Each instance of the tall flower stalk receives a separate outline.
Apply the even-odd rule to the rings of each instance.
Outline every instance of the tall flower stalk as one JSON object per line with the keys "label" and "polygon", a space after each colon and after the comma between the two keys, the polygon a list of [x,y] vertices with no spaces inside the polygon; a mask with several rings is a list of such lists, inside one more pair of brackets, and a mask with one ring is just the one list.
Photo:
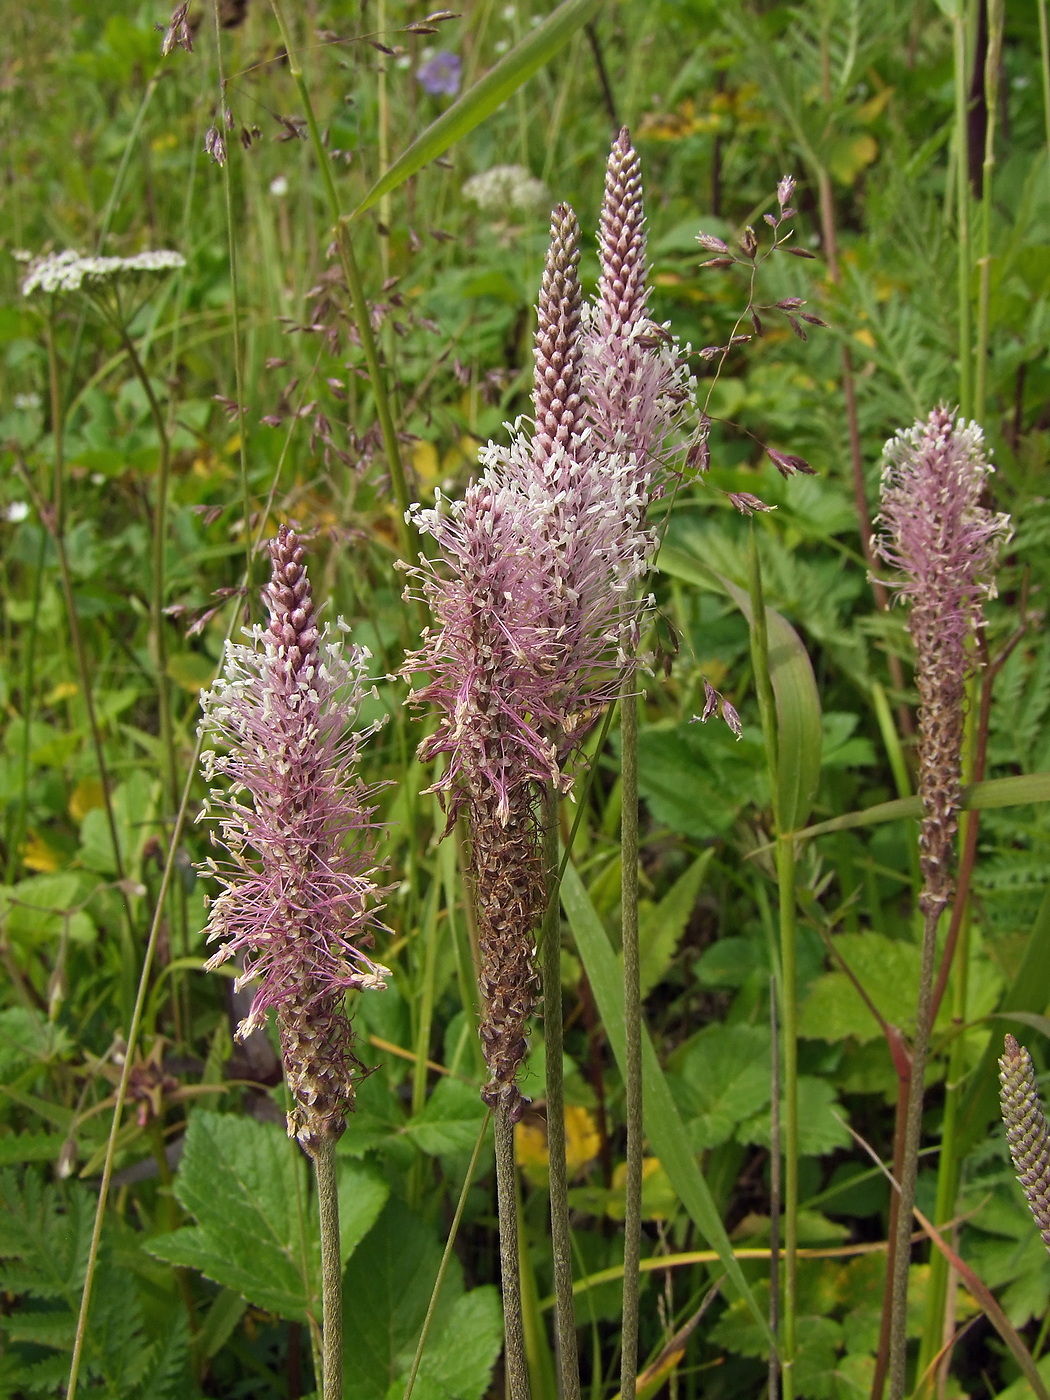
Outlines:
{"label": "tall flower stalk", "polygon": [[220,746],[202,753],[202,772],[209,783],[220,777],[226,785],[211,789],[204,813],[218,821],[217,841],[228,854],[201,867],[223,886],[209,911],[208,938],[222,944],[205,966],[211,971],[239,954],[244,968],[235,985],[258,983],[249,1012],[236,1031],[241,1040],[263,1025],[270,1008],[275,1010],[292,1106],[287,1127],[315,1163],[321,1226],[323,1290],[323,1400],[341,1398],[341,1269],[334,1150],[352,1108],[361,1068],[343,1003],[347,991],[382,987],[388,971],[364,952],[373,942],[380,892],[374,881],[373,809],[356,770],[361,749],[376,727],[354,728],[364,691],[368,651],[354,647],[346,658],[339,643],[318,627],[302,542],[284,525],[269,546],[273,573],[263,596],[270,616],[268,627],[251,629],[244,644],[227,644],[223,676],[202,697],[202,732]]}
{"label": "tall flower stalk", "polygon": [[[470,827],[481,961],[482,1041],[489,1077],[482,1096],[495,1112],[502,1235],[513,1232],[511,1127],[525,1107],[516,1082],[536,997],[533,961],[536,932],[552,894],[551,858],[544,855],[544,830],[555,821],[556,797],[571,784],[568,766],[594,721],[633,673],[641,603],[636,594],[655,547],[644,513],[662,470],[658,455],[686,396],[687,381],[666,331],[647,320],[641,198],[637,157],[623,131],[610,159],[601,235],[602,279],[596,308],[584,308],[578,275],[579,226],[568,205],[555,208],[537,315],[532,433],[517,423],[509,447],[490,444],[481,452],[482,473],[458,503],[413,511],[417,527],[436,541],[436,560],[416,571],[436,623],[411,665],[431,678],[412,698],[437,704],[442,714],[420,757],[447,759],[438,785],[451,823],[464,811]],[[563,1397],[578,1393],[560,1092],[560,983],[555,932],[550,931],[544,991],[548,1038],[548,1127],[560,1369]],[[502,1247],[511,1393],[522,1394],[524,1362],[510,1355],[515,1300],[507,1243]]]}
{"label": "tall flower stalk", "polygon": [[915,682],[919,694],[918,731],[919,792],[923,810],[919,839],[922,886],[918,902],[924,919],[919,985],[893,1247],[889,1368],[890,1400],[902,1400],[906,1382],[906,1314],[911,1225],[921,1133],[925,1075],[931,1031],[932,999],[938,922],[953,893],[953,850],[959,809],[966,685],[975,665],[974,634],[982,622],[982,602],[994,593],[994,572],[1000,544],[1008,532],[1008,517],[990,512],[978,503],[990,470],[979,425],[956,418],[943,406],[886,444],[880,518],[883,531],[874,541],[875,555],[901,575],[889,584],[909,606],[909,629],[915,648]]}

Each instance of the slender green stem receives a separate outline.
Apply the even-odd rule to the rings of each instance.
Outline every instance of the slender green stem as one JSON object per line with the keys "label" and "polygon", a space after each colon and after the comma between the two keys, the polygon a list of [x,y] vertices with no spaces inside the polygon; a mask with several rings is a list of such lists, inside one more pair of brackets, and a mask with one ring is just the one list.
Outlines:
{"label": "slender green stem", "polygon": [[530,1393],[526,1358],[518,1245],[517,1195],[514,1147],[514,1125],[503,1111],[497,1111],[494,1116],[494,1131],[499,1225],[501,1276],[504,1318],[506,1394],[507,1400],[529,1400]]}
{"label": "slender green stem", "polygon": [[784,1279],[781,1338],[781,1384],[784,1400],[793,1400],[797,1304],[797,1222],[799,1191],[798,1179],[797,1004],[796,852],[794,840],[783,834],[780,812],[779,755],[775,702],[769,668],[768,635],[760,564],[754,527],[749,541],[749,576],[751,611],[751,655],[765,746],[775,825],[777,830],[776,859],[779,906],[781,1023],[782,1030],[783,1112]]}
{"label": "slender green stem", "polygon": [[896,1236],[890,1332],[889,1400],[903,1400],[906,1387],[906,1322],[912,1212],[914,1208],[924,1100],[925,1074],[930,1042],[932,998],[936,955],[936,938],[940,909],[932,909],[924,917],[918,999],[901,1173]]}
{"label": "slender green stem", "polygon": [[342,1269],[336,1165],[336,1138],[326,1136],[315,1150],[314,1157],[319,1212],[322,1278],[322,1400],[342,1400]]}
{"label": "slender green stem", "polygon": [[170,471],[170,440],[167,421],[154,392],[142,361],[122,319],[117,319],[115,323],[133,371],[144,391],[158,436],[158,466],[152,547],[152,574],[150,596],[150,639],[156,673],[159,729],[166,760],[164,789],[166,814],[174,810],[178,787],[167,673],[167,653],[164,612],[165,594],[165,564],[167,537],[167,513]]}
{"label": "slender green stem", "polygon": [[798,1025],[797,1008],[797,941],[795,884],[796,864],[795,843],[788,837],[781,836],[777,843],[777,868],[780,928],[783,1092],[784,1200],[784,1279],[781,1345],[782,1359],[782,1393],[785,1400],[791,1400],[795,1393],[793,1368],[796,1354],[797,1280],[797,1224],[799,1197]]}
{"label": "slender green stem", "polygon": [[642,1039],[638,911],[638,705],[633,674],[624,678],[620,699],[621,755],[621,917],[623,957],[625,1036],[625,1088],[627,1129],[621,1372],[621,1400],[635,1400],[638,1362],[641,1213],[643,1150]]}
{"label": "slender green stem", "polygon": [[1040,62],[1043,96],[1045,135],[1048,161],[1050,161],[1050,28],[1048,24],[1046,0],[1037,0],[1040,42]]}
{"label": "slender green stem", "polygon": [[[232,173],[228,158],[222,167],[227,239],[227,253],[231,284],[231,303],[233,355],[238,435],[238,454],[244,524],[246,578],[250,585],[252,570],[250,543],[251,539],[251,499],[248,478],[247,453],[247,435],[244,409],[245,401],[243,353],[241,334],[241,310],[235,217],[233,201]],[[225,108],[225,81],[219,0],[213,0],[213,11],[216,53],[220,88],[220,108]]]}
{"label": "slender green stem", "polygon": [[[782,1147],[781,1120],[780,1030],[778,1021],[776,973],[770,979],[771,1087],[770,1220],[770,1274],[769,1319],[770,1331],[778,1342],[780,1338],[780,1234],[782,1183],[781,1176]],[[771,1352],[768,1371],[767,1386],[768,1400],[778,1400],[780,1373],[777,1356]]]}
{"label": "slender green stem", "polygon": [[579,1400],[579,1374],[572,1271],[572,1244],[567,1196],[568,1186],[565,1137],[561,968],[560,909],[555,879],[558,863],[557,797],[551,784],[545,788],[543,817],[544,863],[550,892],[541,936],[546,1077],[546,1097],[550,1207],[555,1296],[555,1338],[561,1400]]}
{"label": "slender green stem", "polygon": [[288,57],[289,69],[304,109],[309,133],[324,185],[332,221],[335,228],[341,265],[350,295],[353,313],[372,388],[398,514],[397,525],[400,546],[405,560],[411,563],[415,561],[417,553],[411,530],[405,517],[411,503],[384,373],[371,325],[369,310],[347,223],[342,215],[329,160],[314,112],[309,92],[280,0],[270,0]]}
{"label": "slender green stem", "polygon": [[[953,31],[955,107],[955,141],[957,196],[959,399],[960,412],[965,419],[972,416],[972,365],[970,280],[971,258],[969,219],[970,195],[969,176],[967,43],[965,5],[959,2],[952,20]],[[905,1217],[905,1225],[910,1227],[910,1211]]]}
{"label": "slender green stem", "polygon": [[988,0],[988,26],[989,30],[984,77],[985,102],[987,115],[984,158],[982,170],[982,219],[977,341],[976,380],[974,411],[977,422],[983,422],[986,408],[990,319],[990,269],[992,257],[991,223],[992,219],[992,198],[995,157],[995,140],[999,94],[999,72],[1001,61],[1005,0]]}
{"label": "slender green stem", "polygon": [[443,1283],[452,1254],[468,1196],[474,1177],[491,1115],[486,1111],[466,1173],[451,1226],[449,1230],[441,1260],[407,1380],[403,1400],[410,1400]]}

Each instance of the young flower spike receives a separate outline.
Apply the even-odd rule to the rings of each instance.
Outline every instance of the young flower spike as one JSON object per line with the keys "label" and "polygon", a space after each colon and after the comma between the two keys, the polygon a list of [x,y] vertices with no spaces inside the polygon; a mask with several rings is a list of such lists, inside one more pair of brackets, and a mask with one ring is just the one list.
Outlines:
{"label": "young flower spike", "polygon": [[1004,1053],[1000,1060],[1001,1108],[1012,1159],[1031,1212],[1046,1246],[1050,1251],[1050,1132],[1036,1085],[1034,1066],[1029,1052],[1008,1033],[1005,1037]]}
{"label": "young flower spike", "polygon": [[885,444],[880,518],[884,531],[872,540],[876,556],[903,576],[887,583],[909,604],[909,629],[915,646],[915,676],[919,697],[919,784],[923,807],[920,847],[924,889],[919,903],[925,912],[944,909],[952,890],[952,844],[957,825],[966,683],[975,662],[970,642],[982,619],[982,602],[994,594],[994,570],[1000,545],[1009,535],[1009,516],[989,512],[978,503],[987,477],[993,469],[987,460],[980,426],[957,419],[943,406]]}
{"label": "young flower spike", "polygon": [[224,887],[211,907],[207,937],[223,944],[206,965],[209,970],[240,954],[244,969],[236,985],[259,979],[254,1001],[237,1034],[242,1039],[264,1023],[268,1009],[275,1007],[289,1086],[295,1101],[288,1128],[309,1152],[343,1132],[360,1070],[342,1000],[349,989],[382,988],[387,971],[363,951],[372,944],[381,891],[374,884],[373,809],[356,770],[360,750],[377,726],[353,730],[365,689],[367,650],[354,647],[346,658],[339,643],[317,627],[302,542],[283,525],[269,545],[273,573],[264,595],[271,622],[246,632],[247,644],[228,643],[223,676],[202,697],[201,732],[215,739],[223,752],[205,751],[201,761],[205,780],[226,779],[226,788],[212,788],[203,815],[215,816],[228,859],[207,861],[201,868]]}

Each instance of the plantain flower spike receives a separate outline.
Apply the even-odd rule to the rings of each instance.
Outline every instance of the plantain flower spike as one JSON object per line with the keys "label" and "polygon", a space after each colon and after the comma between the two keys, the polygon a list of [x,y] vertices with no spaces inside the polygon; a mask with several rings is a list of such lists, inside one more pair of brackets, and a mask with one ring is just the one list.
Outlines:
{"label": "plantain flower spike", "polygon": [[956,418],[943,405],[908,430],[899,433],[885,446],[880,518],[882,532],[873,538],[874,553],[901,576],[887,582],[909,606],[909,629],[915,648],[915,678],[919,696],[919,786],[923,809],[919,857],[925,885],[919,903],[925,914],[940,913],[952,895],[952,851],[961,791],[961,763],[966,685],[975,665],[974,635],[983,622],[982,605],[994,592],[994,574],[1000,546],[1010,536],[1009,517],[984,509],[979,500],[991,471],[979,425]]}
{"label": "plantain flower spike", "polygon": [[366,689],[368,650],[354,646],[345,656],[340,642],[318,628],[301,540],[284,525],[269,546],[273,573],[264,594],[270,625],[246,630],[247,643],[227,643],[223,673],[202,697],[201,732],[219,745],[201,755],[202,772],[209,784],[220,778],[202,813],[218,822],[213,839],[227,854],[200,867],[223,887],[209,909],[208,939],[222,944],[205,966],[211,971],[238,954],[244,963],[236,985],[258,981],[249,1014],[237,1029],[240,1040],[264,1024],[269,1008],[275,1008],[287,1078],[294,1102],[287,1126],[308,1152],[343,1131],[361,1071],[343,998],[349,989],[383,988],[388,971],[365,953],[374,940],[381,891],[375,883],[374,808],[357,772],[360,751],[377,726],[354,728]]}

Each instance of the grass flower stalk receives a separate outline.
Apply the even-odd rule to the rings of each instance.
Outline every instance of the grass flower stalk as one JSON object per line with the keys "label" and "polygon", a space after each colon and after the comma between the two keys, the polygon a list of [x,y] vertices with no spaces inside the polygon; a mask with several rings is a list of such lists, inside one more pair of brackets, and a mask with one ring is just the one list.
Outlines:
{"label": "grass flower stalk", "polygon": [[353,729],[363,696],[368,652],[356,647],[347,660],[339,644],[318,628],[301,540],[284,525],[269,547],[273,572],[265,594],[270,626],[247,631],[247,643],[227,645],[223,676],[202,697],[202,731],[220,746],[202,753],[202,770],[209,783],[220,777],[229,785],[211,789],[205,813],[218,821],[217,839],[228,855],[203,867],[223,888],[209,910],[208,937],[222,945],[205,966],[211,971],[239,953],[245,969],[235,985],[258,982],[251,1008],[236,1032],[242,1040],[264,1024],[269,1009],[275,1009],[286,1075],[293,1102],[287,1129],[315,1162],[322,1233],[324,1400],[341,1397],[341,1274],[334,1147],[353,1108],[360,1067],[343,1001],[347,991],[383,987],[387,971],[364,952],[373,942],[380,891],[374,882],[370,794],[356,774],[360,751],[376,726]]}
{"label": "grass flower stalk", "polygon": [[890,1400],[902,1400],[906,1382],[906,1314],[911,1225],[921,1135],[926,1063],[929,1051],[938,922],[953,893],[953,849],[959,811],[966,683],[974,668],[973,637],[982,620],[982,602],[994,593],[994,571],[1000,543],[1008,532],[1008,519],[980,507],[979,498],[990,470],[980,428],[940,407],[912,428],[897,435],[885,448],[880,521],[883,528],[874,545],[876,556],[900,575],[890,586],[909,607],[909,628],[915,648],[915,680],[919,695],[918,758],[919,790],[923,811],[919,841],[922,887],[918,902],[923,918],[920,974],[903,1145],[892,1276],[889,1369]]}

